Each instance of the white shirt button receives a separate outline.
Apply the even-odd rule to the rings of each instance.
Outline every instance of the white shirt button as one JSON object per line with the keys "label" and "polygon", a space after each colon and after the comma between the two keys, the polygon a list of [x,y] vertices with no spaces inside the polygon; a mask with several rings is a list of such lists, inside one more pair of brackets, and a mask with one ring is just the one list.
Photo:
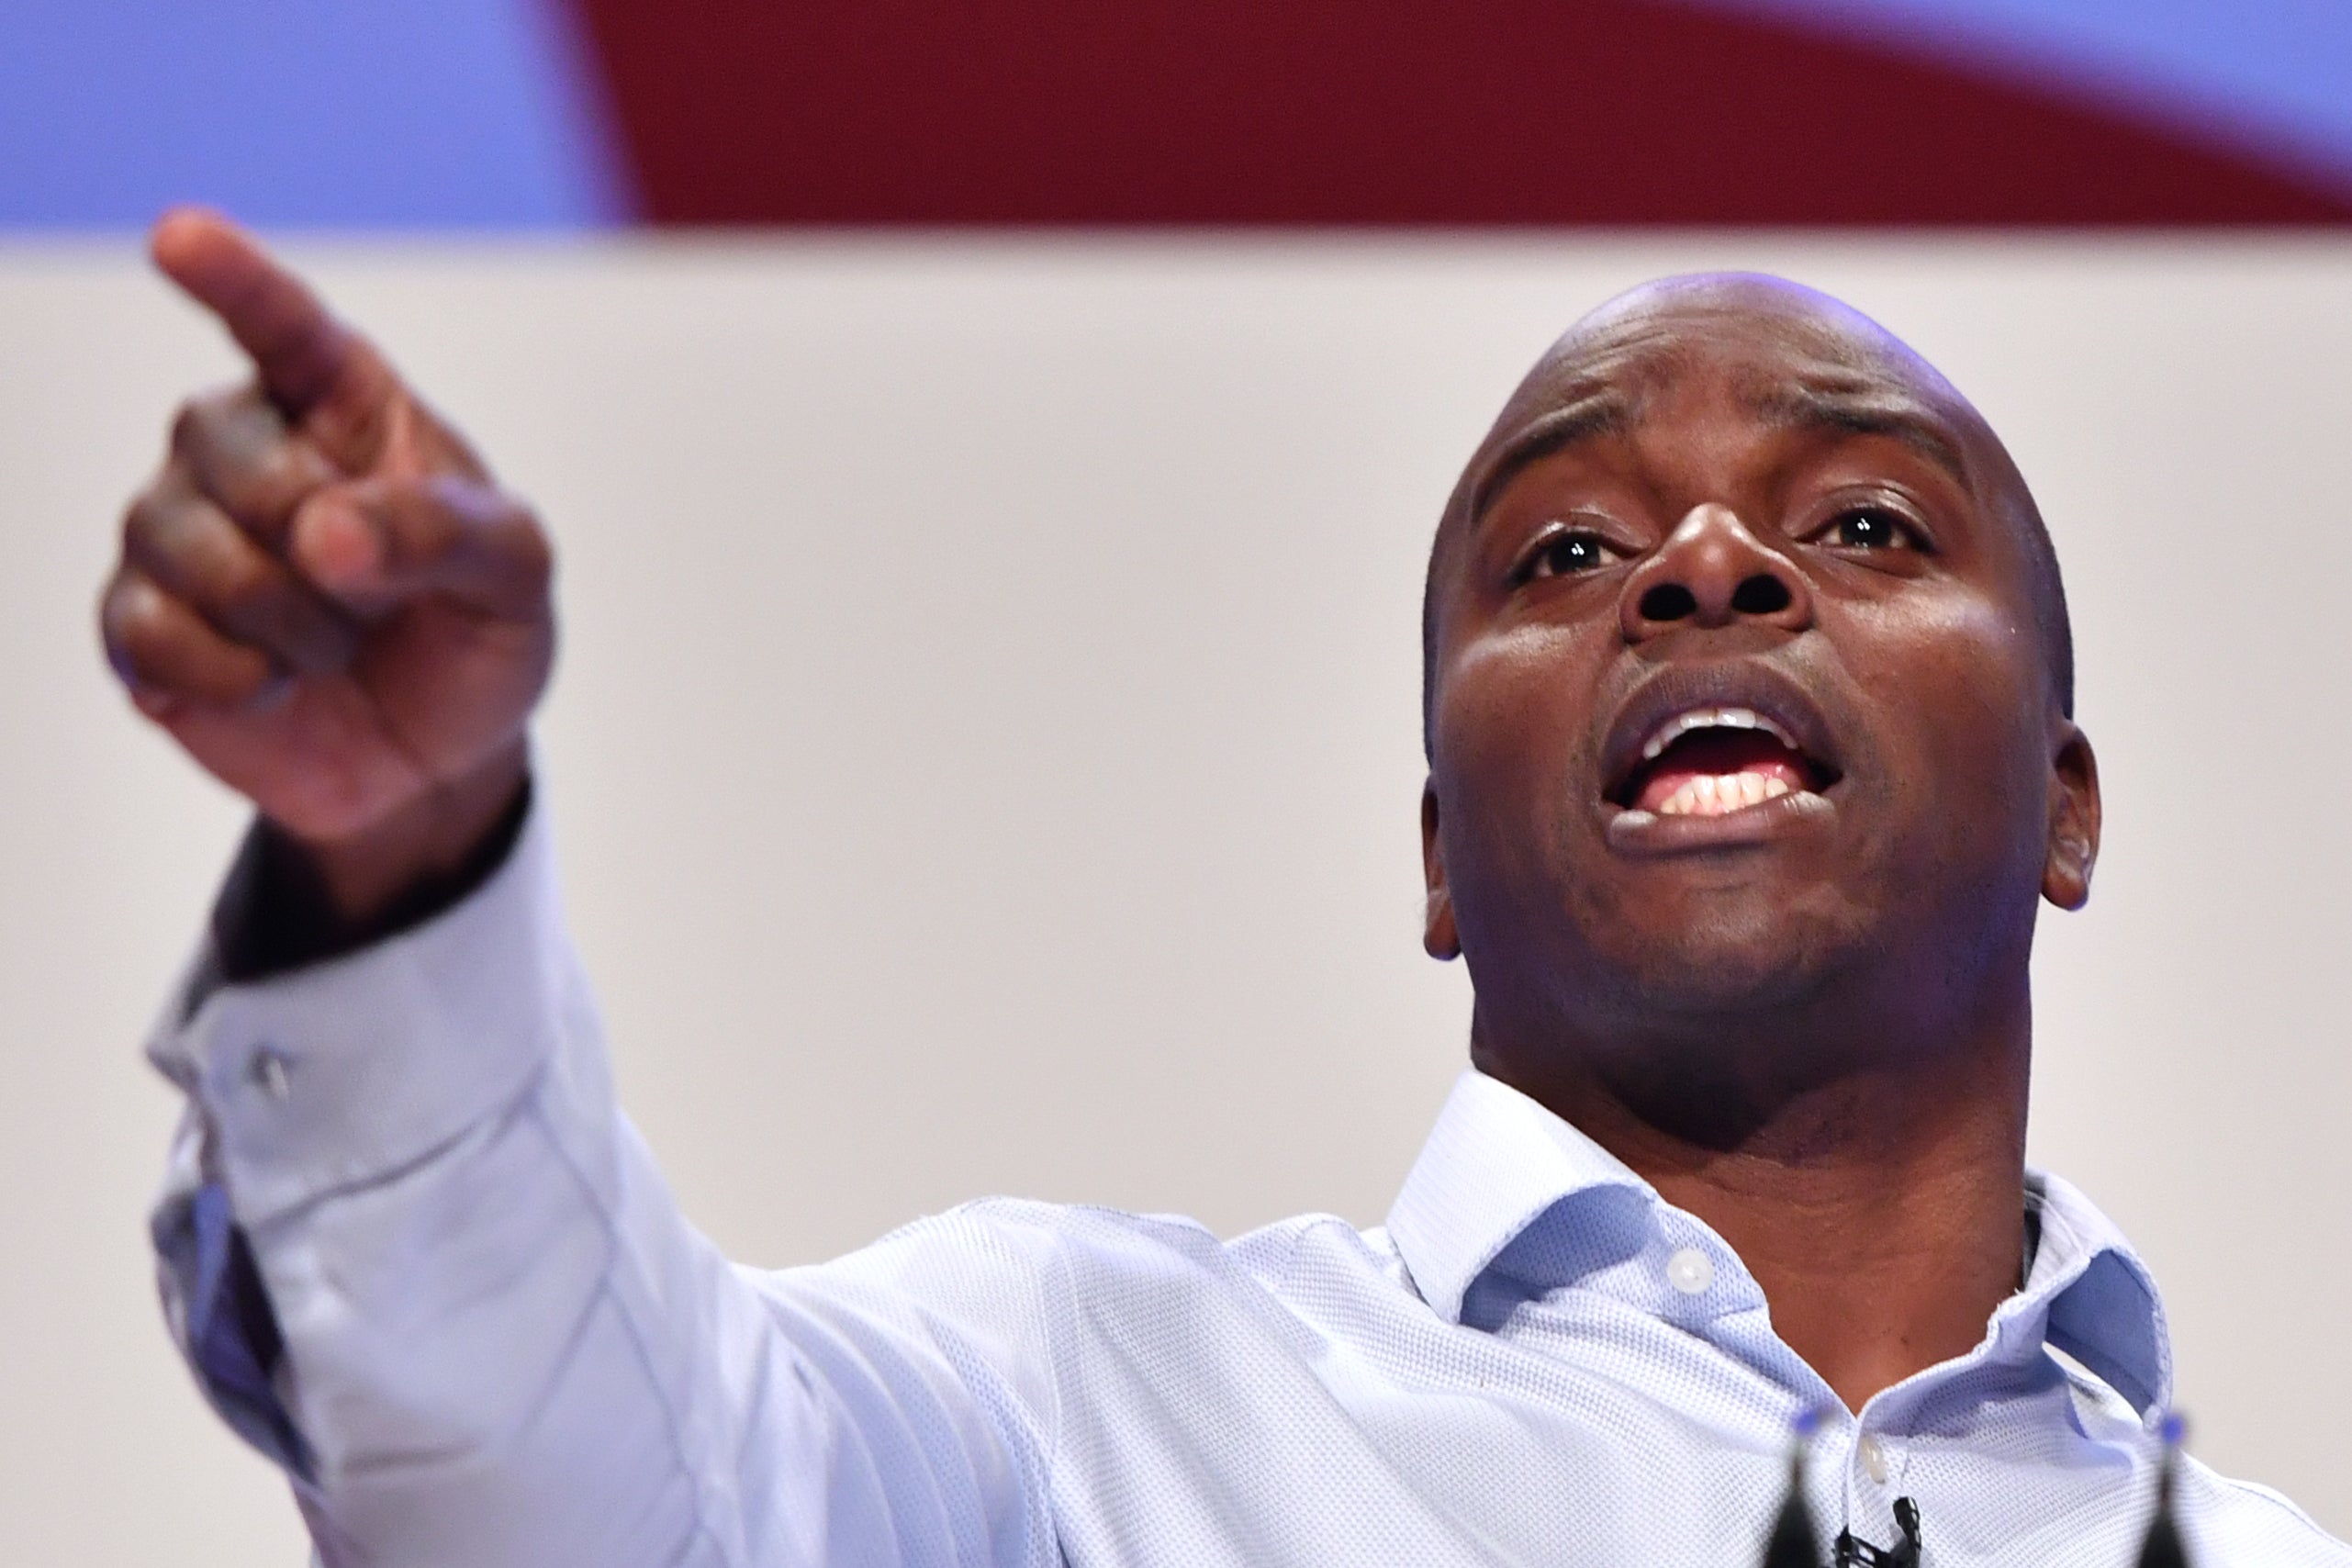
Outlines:
{"label": "white shirt button", "polygon": [[1668,1281],[1675,1290],[1686,1295],[1697,1296],[1708,1291],[1714,1282],[1714,1267],[1706,1253],[1697,1247],[1685,1247],[1673,1253],[1667,1262],[1665,1271]]}
{"label": "white shirt button", "polygon": [[1890,1472],[1888,1458],[1884,1446],[1875,1434],[1864,1434],[1857,1442],[1856,1456],[1865,1473],[1872,1483],[1882,1484],[1886,1483]]}
{"label": "white shirt button", "polygon": [[264,1045],[256,1051],[251,1061],[248,1070],[252,1082],[271,1099],[284,1101],[289,1093],[290,1084],[286,1062],[283,1055],[273,1047]]}

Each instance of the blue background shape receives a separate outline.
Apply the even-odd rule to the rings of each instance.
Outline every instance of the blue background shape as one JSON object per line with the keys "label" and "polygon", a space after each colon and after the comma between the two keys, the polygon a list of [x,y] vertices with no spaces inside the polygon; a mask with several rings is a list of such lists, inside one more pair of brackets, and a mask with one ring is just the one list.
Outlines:
{"label": "blue background shape", "polygon": [[1991,71],[2100,105],[2144,122],[2173,127],[2313,174],[2340,188],[2352,185],[2352,5],[2343,0],[1698,0],[1710,8],[1765,17]]}
{"label": "blue background shape", "polygon": [[[567,230],[631,222],[637,214],[619,133],[602,101],[601,78],[571,11],[554,0],[0,0],[0,227],[71,230],[140,226],[174,200],[207,200],[270,227]],[[2145,122],[2164,125],[2352,190],[2352,4],[2343,0],[1680,0],[1858,39],[2037,85]]]}
{"label": "blue background shape", "polygon": [[618,151],[596,103],[595,73],[554,0],[0,0],[0,221],[19,228],[84,230],[141,225],[176,200],[209,201],[262,226],[573,230],[625,220],[631,209]]}

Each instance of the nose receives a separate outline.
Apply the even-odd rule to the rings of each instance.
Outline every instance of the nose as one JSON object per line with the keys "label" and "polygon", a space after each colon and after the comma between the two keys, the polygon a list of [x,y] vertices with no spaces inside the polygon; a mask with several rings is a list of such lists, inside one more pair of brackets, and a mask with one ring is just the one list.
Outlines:
{"label": "nose", "polygon": [[1620,599],[1620,622],[1628,643],[1637,643],[1673,630],[1756,622],[1791,632],[1803,631],[1813,623],[1813,608],[1806,580],[1787,558],[1759,541],[1729,507],[1710,502],[1692,509],[1658,550],[1628,578]]}

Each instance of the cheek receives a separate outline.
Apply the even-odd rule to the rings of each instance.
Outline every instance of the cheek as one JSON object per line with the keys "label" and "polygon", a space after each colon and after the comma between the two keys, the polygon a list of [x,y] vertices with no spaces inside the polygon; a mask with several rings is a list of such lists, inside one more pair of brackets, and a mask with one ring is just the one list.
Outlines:
{"label": "cheek", "polygon": [[1884,733],[1894,755],[1882,759],[1888,780],[1926,814],[1936,839],[1978,846],[1974,859],[2014,837],[2020,822],[2039,829],[2046,760],[2039,755],[2047,694],[2037,630],[2031,622],[1974,594],[1915,599],[1898,613],[1862,618],[1845,644],[1851,673],[1890,722]]}
{"label": "cheek", "polygon": [[1566,799],[1574,773],[1589,765],[1598,640],[1579,628],[1533,623],[1484,636],[1458,652],[1444,673],[1432,735],[1442,804],[1451,811],[1457,802],[1481,818],[1532,805],[1556,810]]}
{"label": "cheek", "polygon": [[1514,919],[1553,908],[1562,890],[1584,880],[1567,874],[1576,856],[1575,826],[1587,794],[1597,795],[1593,718],[1598,666],[1608,651],[1587,630],[1538,623],[1492,633],[1459,651],[1446,669],[1434,718],[1433,774],[1443,820],[1443,841],[1459,917],[1474,924],[1483,915]]}

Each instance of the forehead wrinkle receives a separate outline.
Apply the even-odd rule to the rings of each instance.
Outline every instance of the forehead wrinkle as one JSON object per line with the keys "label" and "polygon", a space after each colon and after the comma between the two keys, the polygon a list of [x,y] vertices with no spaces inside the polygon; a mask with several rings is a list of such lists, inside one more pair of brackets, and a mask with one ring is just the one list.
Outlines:
{"label": "forehead wrinkle", "polygon": [[1497,493],[1518,473],[1538,460],[1599,434],[1624,434],[1638,420],[1640,411],[1635,399],[1618,386],[1589,386],[1569,394],[1566,400],[1523,423],[1495,450],[1471,485],[1463,509],[1466,521],[1475,524]]}
{"label": "forehead wrinkle", "polygon": [[[1773,280],[1734,276],[1663,281],[1604,305],[1557,340],[1511,398],[1496,429],[1512,431],[1466,473],[1461,516],[1473,522],[1506,481],[1528,464],[1594,433],[1629,433],[1657,400],[1694,379],[1720,375],[1742,401],[1761,402],[1757,388],[1796,387],[1820,396],[1820,410],[1794,407],[1775,423],[1832,423],[1832,415],[1876,420],[1885,409],[1839,406],[1856,393],[1898,398],[1908,391],[1900,371],[1914,368],[1940,384],[1935,373],[1881,327],[1836,302]],[[1921,429],[1922,450],[1947,467],[1960,455],[1955,445],[1934,453],[1932,431]],[[1914,411],[1932,418],[1923,402]]]}
{"label": "forehead wrinkle", "polygon": [[1774,425],[1796,430],[1820,430],[1888,436],[1902,442],[1946,471],[1962,487],[1974,492],[1975,483],[1959,433],[1934,408],[1900,386],[1869,383],[1824,386],[1816,382],[1800,381],[1752,388],[1746,399],[1758,415]]}

